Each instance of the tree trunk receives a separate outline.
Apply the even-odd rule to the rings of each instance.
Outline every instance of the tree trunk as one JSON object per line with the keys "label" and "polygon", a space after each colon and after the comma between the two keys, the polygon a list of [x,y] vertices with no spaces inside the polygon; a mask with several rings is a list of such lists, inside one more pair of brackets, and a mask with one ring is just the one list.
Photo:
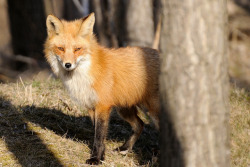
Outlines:
{"label": "tree trunk", "polygon": [[12,43],[14,54],[21,54],[27,56],[33,57],[34,58],[43,59],[43,45],[46,37],[45,14],[44,9],[44,5],[42,0],[33,1],[27,0],[15,1],[17,0],[8,0],[8,7],[10,26],[12,41]]}
{"label": "tree trunk", "polygon": [[109,13],[109,28],[112,35],[111,38],[113,47],[122,47],[126,45],[125,38],[126,40],[126,11],[127,13],[126,5],[127,1],[125,0],[108,0],[110,9],[108,13]]}
{"label": "tree trunk", "polygon": [[63,14],[64,10],[63,10],[65,7],[64,2],[63,0],[57,1],[47,0],[43,0],[44,2],[45,13],[46,17],[51,14],[52,14],[59,18],[63,18],[64,12]]}
{"label": "tree trunk", "polygon": [[161,166],[214,167],[229,167],[228,132],[227,127],[228,117],[228,82],[226,56],[227,54],[227,32],[226,27],[227,23],[226,0],[217,1],[205,0],[188,0],[184,1],[178,0],[162,0],[163,8],[163,23],[161,41],[162,59],[160,80],[162,108],[161,113]]}
{"label": "tree trunk", "polygon": [[[12,49],[10,45],[11,41],[11,39],[9,27],[8,15],[7,6],[7,0],[3,0],[1,1],[0,2],[0,23],[1,21],[0,28],[0,52],[3,53],[11,54],[12,53]],[[2,59],[0,56],[0,63],[1,67],[2,65],[1,59]],[[5,61],[3,64],[7,65],[6,64]]]}
{"label": "tree trunk", "polygon": [[[86,16],[84,12],[85,12],[83,6],[84,5],[86,5],[79,2],[81,1],[77,0],[65,0],[63,1],[64,7],[64,9],[63,18],[67,20],[73,20],[83,18],[81,17]],[[77,2],[79,3],[76,3]]]}
{"label": "tree trunk", "polygon": [[151,0],[128,0],[127,3],[126,19],[126,23],[125,26],[127,26],[127,40],[126,38],[127,45],[134,46],[147,46],[151,47],[153,42],[154,33],[153,10],[152,5],[153,7],[153,1]]}
{"label": "tree trunk", "polygon": [[98,39],[101,45],[103,45],[107,47],[113,47],[117,48],[118,46],[118,41],[117,36],[115,30],[115,13],[117,8],[120,3],[120,1],[114,0],[101,0],[103,1],[98,0],[94,0],[93,2],[92,0],[93,9],[95,13],[96,17],[96,20],[95,29],[97,33]]}

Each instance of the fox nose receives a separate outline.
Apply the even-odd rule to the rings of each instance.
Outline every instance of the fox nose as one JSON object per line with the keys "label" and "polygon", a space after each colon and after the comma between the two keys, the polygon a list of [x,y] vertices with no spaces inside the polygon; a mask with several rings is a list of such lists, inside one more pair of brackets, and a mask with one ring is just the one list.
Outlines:
{"label": "fox nose", "polygon": [[65,66],[66,68],[70,68],[71,67],[71,63],[66,63]]}

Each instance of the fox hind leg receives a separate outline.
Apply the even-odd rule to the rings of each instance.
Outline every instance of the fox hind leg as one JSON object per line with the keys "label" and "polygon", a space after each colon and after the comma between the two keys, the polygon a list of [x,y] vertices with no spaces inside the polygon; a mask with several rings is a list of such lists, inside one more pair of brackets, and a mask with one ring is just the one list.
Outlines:
{"label": "fox hind leg", "polygon": [[127,141],[120,147],[115,150],[119,151],[121,154],[125,154],[129,151],[133,149],[132,148],[135,143],[139,137],[143,129],[143,125],[144,125],[143,121],[139,118],[137,114],[137,110],[136,106],[133,106],[129,108],[122,108],[118,110],[119,115],[126,121],[130,124],[133,130],[133,133]]}
{"label": "fox hind leg", "polygon": [[147,100],[145,104],[146,108],[147,106],[148,112],[148,113],[154,124],[157,130],[159,130],[159,116],[160,104],[159,97],[157,96],[153,97],[152,97]]}

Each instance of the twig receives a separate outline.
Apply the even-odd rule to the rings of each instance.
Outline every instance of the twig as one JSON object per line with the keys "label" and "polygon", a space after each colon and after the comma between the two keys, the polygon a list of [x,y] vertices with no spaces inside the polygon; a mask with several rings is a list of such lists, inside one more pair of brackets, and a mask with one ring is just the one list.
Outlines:
{"label": "twig", "polygon": [[0,73],[6,76],[14,77],[18,75],[18,72],[16,71],[4,68],[1,68],[0,66]]}
{"label": "twig", "polygon": [[79,0],[72,0],[74,4],[79,12],[80,13],[83,15],[84,13],[84,9],[82,5],[80,4]]}
{"label": "twig", "polygon": [[153,44],[152,48],[158,50],[159,50],[160,35],[161,31],[162,16],[160,14],[159,19],[156,30]]}
{"label": "twig", "polygon": [[8,55],[1,53],[0,56],[7,59],[15,61],[18,61],[29,64],[30,65],[36,65],[38,64],[36,59],[29,57],[21,55]]}
{"label": "twig", "polygon": [[236,28],[230,27],[230,30],[232,34],[232,36],[236,35],[240,37],[245,40],[250,41],[250,38],[247,34]]}
{"label": "twig", "polygon": [[21,77],[21,75],[19,78],[21,82],[24,89],[26,89],[26,88]]}

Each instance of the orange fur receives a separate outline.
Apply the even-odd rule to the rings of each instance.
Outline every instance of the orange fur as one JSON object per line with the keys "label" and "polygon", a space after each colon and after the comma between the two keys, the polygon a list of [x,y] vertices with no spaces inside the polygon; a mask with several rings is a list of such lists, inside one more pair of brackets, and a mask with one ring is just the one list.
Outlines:
{"label": "orange fur", "polygon": [[[158,56],[157,51],[146,48],[131,47],[110,50],[100,47],[95,49],[93,53],[92,59],[93,65],[90,72],[91,75],[94,76],[95,81],[93,87],[97,91],[100,102],[104,104],[114,106],[114,105],[123,106],[127,106],[129,107],[141,103],[145,102],[149,96],[153,95],[158,96],[158,92],[156,92],[158,85],[158,64],[153,64],[158,61]],[[99,66],[93,66],[97,64]]]}

